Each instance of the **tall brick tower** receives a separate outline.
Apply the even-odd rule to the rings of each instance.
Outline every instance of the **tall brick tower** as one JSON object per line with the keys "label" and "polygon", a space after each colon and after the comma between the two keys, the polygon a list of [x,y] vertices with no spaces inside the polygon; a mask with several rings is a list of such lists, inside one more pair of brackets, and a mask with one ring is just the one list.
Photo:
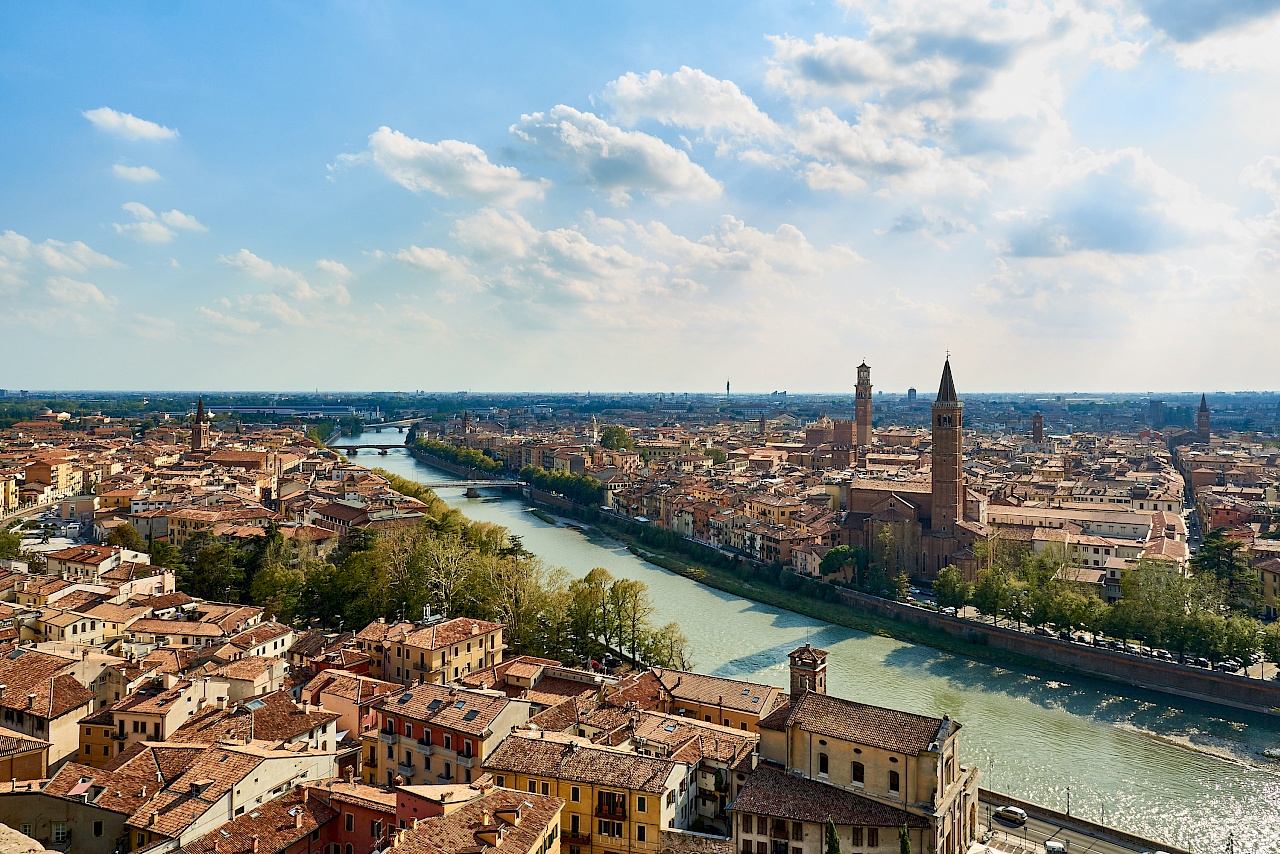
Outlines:
{"label": "tall brick tower", "polygon": [[857,369],[857,381],[855,397],[856,405],[857,439],[858,446],[862,447],[870,445],[872,440],[872,387],[870,379],[870,369],[864,361]]}
{"label": "tall brick tower", "polygon": [[203,405],[202,395],[198,400],[197,408],[191,432],[191,446],[193,450],[204,450],[210,447],[210,424]]}
{"label": "tall brick tower", "polygon": [[1042,413],[1036,411],[1032,418],[1032,436],[1034,444],[1043,444],[1044,440],[1044,417]]}
{"label": "tall brick tower", "polygon": [[948,358],[944,366],[937,398],[932,405],[932,496],[931,529],[940,532],[954,532],[956,522],[964,519],[965,489],[963,468],[962,417],[963,404],[957,397]]}
{"label": "tall brick tower", "polygon": [[1197,413],[1197,432],[1199,441],[1205,443],[1210,442],[1210,411],[1207,404],[1206,396],[1202,393],[1202,398]]}

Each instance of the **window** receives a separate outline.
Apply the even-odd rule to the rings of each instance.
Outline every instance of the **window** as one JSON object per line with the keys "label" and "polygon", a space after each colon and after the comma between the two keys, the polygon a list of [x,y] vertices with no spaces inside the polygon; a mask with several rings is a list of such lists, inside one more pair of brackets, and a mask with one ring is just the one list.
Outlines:
{"label": "window", "polygon": [[346,831],[350,832],[354,830],[354,815],[351,813],[345,813],[345,823]]}
{"label": "window", "polygon": [[406,721],[404,724],[404,735],[408,738],[413,738],[413,724]]}
{"label": "window", "polygon": [[443,736],[443,747],[446,749],[451,749],[451,734],[446,732]]}
{"label": "window", "polygon": [[803,822],[793,821],[791,824],[791,839],[794,841],[803,841],[804,836],[803,831]]}
{"label": "window", "polygon": [[22,834],[30,837],[33,833],[33,829],[31,824],[27,823],[23,823],[20,829]]}
{"label": "window", "polygon": [[572,786],[570,793],[570,800],[573,802],[580,802],[580,789],[576,786]]}
{"label": "window", "polygon": [[93,834],[95,837],[99,837],[103,836],[104,828],[102,821],[93,821]]}
{"label": "window", "polygon": [[505,776],[500,775],[496,777],[496,785],[501,788],[505,788]]}
{"label": "window", "polygon": [[674,805],[676,797],[675,791],[668,791],[666,795],[666,804],[670,806]]}
{"label": "window", "polygon": [[854,847],[861,847],[863,844],[863,828],[859,827],[853,827],[851,830],[851,845]]}
{"label": "window", "polygon": [[762,840],[757,840],[756,845],[756,854],[768,854],[768,845],[766,841]]}
{"label": "window", "polygon": [[900,789],[900,776],[898,771],[891,771],[889,773],[889,792],[895,794],[899,793]]}
{"label": "window", "polygon": [[646,842],[646,826],[641,824],[636,826],[636,838],[638,842]]}
{"label": "window", "polygon": [[345,854],[353,854],[353,846],[351,843],[347,843],[345,847]]}
{"label": "window", "polygon": [[820,776],[826,777],[829,773],[829,759],[828,754],[824,752],[820,752],[818,758],[818,772]]}
{"label": "window", "polygon": [[372,838],[376,839],[380,839],[382,835],[382,822],[379,820],[371,820],[370,827],[370,833]]}
{"label": "window", "polygon": [[851,782],[857,786],[862,786],[865,781],[865,767],[863,763],[858,761],[851,762]]}
{"label": "window", "polygon": [[[137,847],[142,847],[145,845],[147,837],[146,833],[142,832],[138,832],[136,835],[136,841]],[[352,854],[349,851],[348,854]]]}
{"label": "window", "polygon": [[537,781],[531,778],[528,782],[528,791],[536,794],[537,790]]}
{"label": "window", "polygon": [[753,816],[750,814],[743,814],[741,817],[741,822],[742,832],[749,834],[754,832],[753,827]]}
{"label": "window", "polygon": [[637,812],[647,812],[647,800],[645,796],[638,796],[636,802],[636,808]]}
{"label": "window", "polygon": [[873,827],[867,829],[867,847],[879,847],[879,829]]}

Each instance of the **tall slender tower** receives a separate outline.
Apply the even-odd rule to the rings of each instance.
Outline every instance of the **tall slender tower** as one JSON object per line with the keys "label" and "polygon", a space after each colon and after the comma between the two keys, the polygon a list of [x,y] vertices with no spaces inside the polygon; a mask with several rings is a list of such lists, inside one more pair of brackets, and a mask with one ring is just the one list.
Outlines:
{"label": "tall slender tower", "polygon": [[932,406],[932,500],[931,529],[940,532],[953,532],[956,522],[964,519],[965,491],[963,466],[962,423],[963,404],[957,397],[948,358],[944,365],[938,395]]}
{"label": "tall slender tower", "polygon": [[872,387],[870,379],[870,369],[864,361],[857,369],[857,381],[855,397],[856,406],[857,442],[858,446],[867,446],[871,444],[872,438]]}
{"label": "tall slender tower", "polygon": [[1044,440],[1044,415],[1040,412],[1035,412],[1032,418],[1032,436],[1034,444],[1043,444]]}
{"label": "tall slender tower", "polygon": [[1197,432],[1199,441],[1207,444],[1210,440],[1210,411],[1207,404],[1206,396],[1202,392],[1202,398],[1197,413]]}
{"label": "tall slender tower", "polygon": [[203,397],[199,396],[197,408],[191,433],[191,446],[193,450],[204,450],[210,446],[210,424],[203,405]]}

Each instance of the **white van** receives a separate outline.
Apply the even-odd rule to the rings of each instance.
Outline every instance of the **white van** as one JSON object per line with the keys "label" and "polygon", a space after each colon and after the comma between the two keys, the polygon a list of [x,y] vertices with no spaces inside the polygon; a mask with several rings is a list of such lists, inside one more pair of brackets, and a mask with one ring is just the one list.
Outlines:
{"label": "white van", "polygon": [[1069,840],[1064,841],[1048,840],[1044,844],[1044,848],[1045,854],[1067,854],[1069,847]]}

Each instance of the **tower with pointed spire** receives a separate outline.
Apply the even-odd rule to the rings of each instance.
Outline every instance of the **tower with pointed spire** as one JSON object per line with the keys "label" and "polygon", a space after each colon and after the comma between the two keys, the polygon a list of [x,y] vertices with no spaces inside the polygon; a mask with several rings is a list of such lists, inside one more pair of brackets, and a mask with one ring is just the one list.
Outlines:
{"label": "tower with pointed spire", "polygon": [[191,432],[191,450],[207,450],[210,446],[210,424],[204,408],[202,396],[199,396]]}
{"label": "tower with pointed spire", "polygon": [[944,365],[938,395],[932,406],[932,485],[931,530],[943,534],[954,534],[956,523],[964,519],[965,493],[963,462],[962,429],[963,404],[957,397],[948,357]]}
{"label": "tower with pointed spire", "polygon": [[861,447],[870,446],[872,439],[872,385],[870,379],[870,368],[864,361],[857,369],[857,381],[855,393],[855,407],[857,431],[857,445]]}
{"label": "tower with pointed spire", "polygon": [[1208,443],[1210,440],[1210,411],[1207,404],[1207,398],[1203,392],[1199,406],[1196,419],[1198,440],[1203,443]]}

